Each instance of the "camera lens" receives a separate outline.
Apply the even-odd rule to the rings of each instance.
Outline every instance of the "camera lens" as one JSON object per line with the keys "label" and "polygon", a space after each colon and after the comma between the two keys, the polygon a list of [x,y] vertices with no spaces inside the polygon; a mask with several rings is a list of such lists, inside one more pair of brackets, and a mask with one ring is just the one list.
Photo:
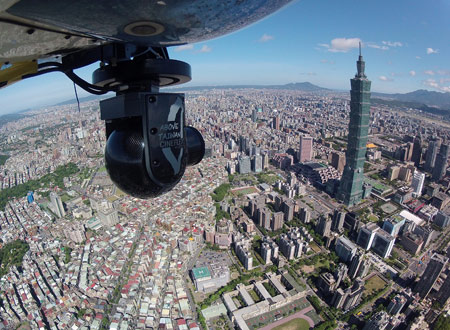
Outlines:
{"label": "camera lens", "polygon": [[135,129],[129,128],[114,130],[110,135],[107,142],[105,150],[105,165],[112,181],[123,191],[135,197],[144,199],[158,196],[168,190],[168,189],[159,185],[152,180],[148,174],[146,169],[144,155],[144,142],[141,127]]}
{"label": "camera lens", "polygon": [[205,153],[205,143],[203,138],[201,134],[198,130],[193,127],[187,126],[185,129],[186,139],[187,151],[188,149],[187,156],[187,165],[190,166],[198,164],[203,158]]}

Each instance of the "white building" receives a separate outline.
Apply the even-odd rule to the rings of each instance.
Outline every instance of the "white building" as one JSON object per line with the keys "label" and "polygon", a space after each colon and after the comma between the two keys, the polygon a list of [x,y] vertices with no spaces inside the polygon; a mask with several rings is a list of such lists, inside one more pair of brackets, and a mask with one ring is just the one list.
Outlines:
{"label": "white building", "polygon": [[413,188],[413,192],[417,197],[420,196],[421,196],[424,183],[425,179],[425,174],[420,172],[416,171],[413,176],[411,187]]}

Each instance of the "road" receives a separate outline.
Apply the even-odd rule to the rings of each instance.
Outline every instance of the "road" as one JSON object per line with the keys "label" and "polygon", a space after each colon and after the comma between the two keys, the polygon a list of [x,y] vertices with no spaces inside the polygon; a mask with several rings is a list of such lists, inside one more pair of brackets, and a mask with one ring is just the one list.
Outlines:
{"label": "road", "polygon": [[339,208],[337,207],[340,205],[336,204],[335,206],[331,200],[327,199],[325,199],[321,194],[323,193],[319,193],[316,189],[312,187],[306,186],[306,190],[310,196],[311,194],[313,198],[314,199],[319,202],[324,206],[329,209],[329,211]]}

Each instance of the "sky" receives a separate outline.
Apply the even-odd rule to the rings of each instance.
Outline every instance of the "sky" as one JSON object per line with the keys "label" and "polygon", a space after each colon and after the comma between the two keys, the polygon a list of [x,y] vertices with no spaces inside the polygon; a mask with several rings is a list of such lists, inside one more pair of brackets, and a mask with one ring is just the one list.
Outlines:
{"label": "sky", "polygon": [[[420,89],[445,92],[450,92],[450,0],[297,0],[265,19],[237,32],[209,41],[169,48],[170,57],[190,64],[192,68],[192,81],[184,86],[247,84],[273,85],[307,81],[322,87],[343,90],[350,89],[349,79],[356,73],[356,62],[358,54],[358,43],[362,43],[362,53],[366,63],[366,74],[372,82],[372,91],[388,93],[405,93]],[[61,73],[52,73],[16,83],[0,90],[0,114],[54,104],[74,97],[73,83]],[[92,71],[96,69],[95,64],[76,71],[81,76],[90,81]],[[78,87],[79,97],[89,95]]]}

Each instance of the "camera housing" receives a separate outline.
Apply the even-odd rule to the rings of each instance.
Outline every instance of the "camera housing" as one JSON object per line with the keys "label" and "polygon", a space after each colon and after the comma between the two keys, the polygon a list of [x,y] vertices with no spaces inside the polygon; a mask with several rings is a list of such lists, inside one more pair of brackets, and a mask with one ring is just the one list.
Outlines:
{"label": "camera housing", "polygon": [[205,150],[205,143],[200,133],[193,127],[185,126],[185,113],[184,94],[134,92],[120,95],[100,102],[101,118],[106,121],[107,141],[105,151],[105,165],[112,180],[120,189],[133,196],[141,198],[156,197],[172,189],[181,179],[187,166],[194,165],[202,160]]}
{"label": "camera housing", "polygon": [[171,86],[189,81],[191,77],[190,65],[183,62],[164,58],[165,51],[161,50],[159,54],[150,53],[142,57],[138,56],[102,66],[93,73],[93,84],[102,88],[113,88],[117,91],[115,97],[100,101],[101,120],[105,120],[107,141],[105,151],[105,165],[112,181],[125,192],[135,197],[144,198],[156,197],[172,189],[181,179],[187,166],[194,165],[202,160],[205,150],[205,143],[199,131],[185,125],[185,95],[180,93],[159,93],[159,87]]}

